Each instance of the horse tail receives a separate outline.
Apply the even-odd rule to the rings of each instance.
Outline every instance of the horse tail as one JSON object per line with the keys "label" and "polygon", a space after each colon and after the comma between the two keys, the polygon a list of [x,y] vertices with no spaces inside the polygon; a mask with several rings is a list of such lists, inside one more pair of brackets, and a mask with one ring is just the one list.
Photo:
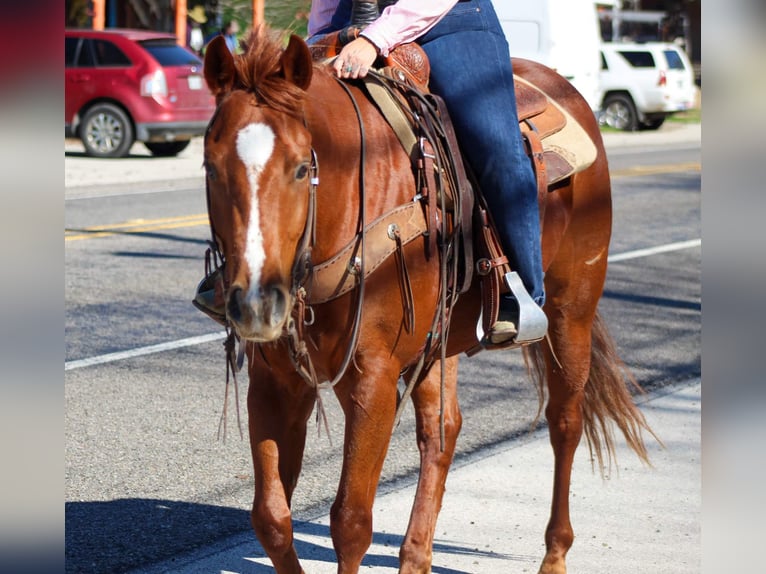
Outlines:
{"label": "horse tail", "polygon": [[[658,443],[663,444],[649,426],[643,414],[635,404],[631,389],[638,393],[645,393],[619,356],[614,341],[598,311],[593,320],[589,375],[585,387],[582,408],[584,431],[593,463],[597,461],[601,472],[611,468],[616,458],[613,424],[620,429],[628,445],[644,463],[651,466],[644,440],[644,432],[650,434]],[[540,399],[540,415],[543,409],[546,393],[546,364],[544,354],[544,347],[541,343],[525,347],[525,359],[529,373],[536,382]]]}

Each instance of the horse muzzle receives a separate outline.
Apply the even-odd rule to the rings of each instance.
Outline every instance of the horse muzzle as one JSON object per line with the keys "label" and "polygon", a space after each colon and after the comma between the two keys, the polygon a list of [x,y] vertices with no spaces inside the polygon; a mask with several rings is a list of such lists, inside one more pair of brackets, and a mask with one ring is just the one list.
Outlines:
{"label": "horse muzzle", "polygon": [[247,290],[237,285],[233,285],[228,292],[226,303],[226,315],[230,323],[241,339],[258,342],[271,342],[276,340],[282,335],[284,327],[289,317],[292,306],[292,298],[288,289],[280,285],[254,288]]}

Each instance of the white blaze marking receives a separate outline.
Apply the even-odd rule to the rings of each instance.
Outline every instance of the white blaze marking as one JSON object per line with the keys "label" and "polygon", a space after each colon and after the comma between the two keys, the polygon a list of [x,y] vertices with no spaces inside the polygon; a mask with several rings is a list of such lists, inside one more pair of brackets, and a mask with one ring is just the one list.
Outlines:
{"label": "white blaze marking", "polygon": [[246,167],[251,193],[250,217],[248,222],[245,257],[251,273],[250,284],[251,289],[256,288],[260,283],[260,278],[265,258],[258,202],[258,180],[274,149],[275,134],[267,124],[255,123],[242,128],[237,137],[237,152],[240,159]]}

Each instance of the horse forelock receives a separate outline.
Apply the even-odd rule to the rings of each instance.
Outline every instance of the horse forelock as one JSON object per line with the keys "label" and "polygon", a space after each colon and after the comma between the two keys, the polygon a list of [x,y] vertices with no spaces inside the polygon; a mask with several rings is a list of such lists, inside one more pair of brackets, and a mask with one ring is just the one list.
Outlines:
{"label": "horse forelock", "polygon": [[234,60],[237,71],[238,81],[235,87],[254,94],[257,102],[278,111],[297,117],[302,115],[305,92],[284,77],[281,58],[284,51],[284,34],[260,25],[254,29],[242,43],[243,53],[237,55]]}

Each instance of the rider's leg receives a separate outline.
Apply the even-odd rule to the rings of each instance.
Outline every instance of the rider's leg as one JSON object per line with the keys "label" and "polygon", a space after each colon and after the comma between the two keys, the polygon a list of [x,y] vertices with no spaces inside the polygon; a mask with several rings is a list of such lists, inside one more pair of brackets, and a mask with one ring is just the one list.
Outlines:
{"label": "rider's leg", "polygon": [[[431,66],[431,90],[445,100],[460,144],[486,198],[504,250],[527,291],[538,305],[542,306],[544,299],[539,212],[536,183],[530,162],[525,152],[518,124],[511,62],[507,43],[489,0],[472,0],[458,3],[453,10],[419,41],[429,57]],[[501,303],[501,320],[513,321],[518,311],[513,297]],[[499,333],[505,326],[499,325],[493,330]]]}

